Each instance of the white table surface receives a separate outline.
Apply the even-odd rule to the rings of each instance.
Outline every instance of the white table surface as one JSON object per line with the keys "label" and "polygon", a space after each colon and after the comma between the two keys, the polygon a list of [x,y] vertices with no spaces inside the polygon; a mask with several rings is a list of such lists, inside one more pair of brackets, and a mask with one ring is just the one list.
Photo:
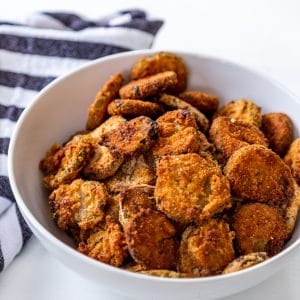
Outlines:
{"label": "white table surface", "polygon": [[[282,83],[295,93],[300,96],[299,76],[300,72],[300,1],[266,1],[260,0],[244,1],[238,0],[214,1],[176,1],[158,1],[150,0],[122,1],[110,0],[106,1],[96,0],[77,1],[71,0],[48,1],[32,0],[9,0],[0,8],[0,19],[10,19],[21,18],[30,13],[39,10],[69,10],[92,17],[97,17],[117,9],[138,7],[146,9],[154,15],[164,18],[166,22],[159,34],[154,45],[154,49],[165,49],[188,50],[221,57],[232,60],[265,72]],[[115,300],[126,299],[103,292],[99,288],[68,269],[50,255],[41,245],[36,238],[32,237],[22,252],[15,260],[0,276],[0,299],[20,300],[53,299],[58,300],[65,299],[96,299]],[[280,272],[259,285],[244,292],[225,299],[229,300],[244,299],[300,299],[300,252],[299,256]]]}

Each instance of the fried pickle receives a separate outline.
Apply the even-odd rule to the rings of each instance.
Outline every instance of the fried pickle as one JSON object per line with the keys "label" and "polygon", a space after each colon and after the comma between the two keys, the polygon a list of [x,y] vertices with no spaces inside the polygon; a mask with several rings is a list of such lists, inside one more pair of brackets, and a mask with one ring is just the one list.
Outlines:
{"label": "fried pickle", "polygon": [[294,184],[291,172],[286,164],[275,153],[263,146],[255,145],[250,145],[237,150],[229,159],[224,169],[224,173],[230,182],[231,190],[233,195],[241,199],[258,202],[267,203],[278,206],[286,205],[294,194]]}
{"label": "fried pickle", "polygon": [[234,258],[235,254],[233,246],[234,232],[230,231],[229,225],[222,220],[209,219],[207,222],[198,227],[192,226],[188,227],[183,234],[180,246],[179,255],[179,261],[178,268],[180,272],[187,273],[191,273],[195,276],[207,276],[220,273]]}
{"label": "fried pickle", "polygon": [[242,121],[256,126],[260,128],[262,120],[261,108],[259,107],[250,100],[248,99],[237,99],[239,100],[232,101],[228,103],[218,111],[216,113],[214,117],[214,118],[222,116],[225,116],[233,119]]}
{"label": "fried pickle", "polygon": [[162,72],[167,71],[174,71],[177,75],[178,83],[173,87],[167,89],[171,93],[177,93],[181,92],[185,90],[187,85],[187,70],[185,65],[182,59],[176,55],[172,53],[160,52],[152,56],[143,57],[132,67],[131,74],[131,79],[134,80],[142,78]]}
{"label": "fried pickle", "polygon": [[217,164],[212,160],[210,156],[204,153],[198,154],[192,153],[190,154],[185,154],[162,157],[157,167],[157,178],[154,195],[156,199],[157,207],[160,211],[164,212],[169,218],[179,223],[188,224],[193,221],[198,221],[204,218],[210,217],[216,213],[221,211],[225,208],[231,206],[230,190],[228,181],[223,175]]}
{"label": "fried pickle", "polygon": [[209,122],[205,115],[197,109],[188,103],[175,96],[170,95],[166,94],[162,94],[158,100],[161,103],[173,109],[181,109],[186,110],[192,113],[195,117],[198,125],[200,129],[201,130],[205,132],[207,131],[209,126]]}
{"label": "fried pickle", "polygon": [[244,269],[251,267],[260,263],[268,259],[267,253],[265,252],[253,252],[255,253],[250,253],[239,257],[234,260],[224,269],[222,274],[227,274],[243,270]]}
{"label": "fried pickle", "polygon": [[99,126],[103,122],[107,109],[108,104],[113,100],[118,97],[118,94],[124,80],[123,76],[119,72],[110,78],[99,91],[96,96],[95,99],[88,109],[88,118],[86,126],[87,130],[92,130]]}
{"label": "fried pickle", "polygon": [[124,229],[129,252],[134,260],[138,263],[152,269],[174,269],[176,265],[177,253],[177,243],[175,239],[175,228],[165,215],[157,211],[149,209],[143,209],[129,220]]}
{"label": "fried pickle", "polygon": [[300,184],[300,138],[296,138],[292,143],[288,151],[283,160],[288,165],[291,170],[293,176],[298,184]]}
{"label": "fried pickle", "polygon": [[99,142],[102,145],[106,146],[110,148],[115,148],[121,152],[125,156],[129,156],[139,151],[144,151],[148,150],[153,143],[158,137],[158,133],[157,126],[156,122],[145,116],[140,116],[124,123],[115,129],[103,134]]}
{"label": "fried pickle", "polygon": [[241,148],[245,146],[255,144],[262,145],[266,147],[268,146],[267,141],[262,132],[255,126],[245,122],[232,119],[228,117],[219,117],[214,120],[209,131],[210,137],[214,144],[217,150],[227,159],[236,151]]}
{"label": "fried pickle", "polygon": [[168,71],[160,73],[130,82],[121,88],[119,92],[121,99],[142,99],[150,97],[155,96],[165,91],[170,88],[174,88],[178,82],[176,73],[172,71]]}
{"label": "fried pickle", "polygon": [[286,153],[293,140],[293,125],[290,119],[286,114],[280,113],[270,113],[263,116],[262,121],[262,125],[261,129],[264,134],[268,140],[270,148],[279,155],[282,156]]}
{"label": "fried pickle", "polygon": [[241,254],[246,254],[254,252],[267,252],[271,257],[281,251],[287,236],[287,232],[285,220],[283,218],[276,209],[265,204],[257,203],[252,203],[250,204],[245,204],[239,207],[234,217],[233,227],[236,233],[237,248]]}
{"label": "fried pickle", "polygon": [[187,91],[180,94],[179,93],[179,98],[182,99],[190,104],[202,112],[210,114],[214,112],[218,109],[219,102],[219,98],[217,96],[208,94],[203,92],[195,91]]}
{"label": "fried pickle", "polygon": [[59,168],[62,160],[65,154],[65,151],[63,147],[59,144],[54,144],[47,152],[44,158],[40,161],[39,166],[40,170],[41,170],[46,174],[48,174],[56,172]]}

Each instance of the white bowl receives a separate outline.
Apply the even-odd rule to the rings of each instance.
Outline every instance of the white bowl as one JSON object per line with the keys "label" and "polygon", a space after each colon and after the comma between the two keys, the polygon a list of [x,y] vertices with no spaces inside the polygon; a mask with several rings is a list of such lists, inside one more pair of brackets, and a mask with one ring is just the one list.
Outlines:
{"label": "white bowl", "polygon": [[[109,76],[117,72],[123,72],[126,76],[133,64],[140,57],[151,54],[157,51],[144,50],[115,55],[99,59],[82,67],[78,70],[56,80],[40,92],[33,104],[24,111],[18,123],[10,144],[9,153],[9,176],[13,192],[23,215],[33,232],[45,247],[66,265],[87,278],[110,290],[133,298],[144,299],[208,299],[227,296],[241,291],[257,284],[264,280],[280,269],[296,255],[300,240],[300,224],[298,223],[292,238],[282,252],[265,262],[251,268],[236,273],[205,278],[185,279],[170,279],[146,276],[122,270],[99,262],[83,255],[76,251],[70,238],[56,227],[50,216],[47,199],[47,195],[42,185],[42,175],[38,168],[39,161],[44,155],[49,146],[56,142],[63,142],[73,133],[84,128],[87,115],[87,108],[99,88]],[[276,83],[256,72],[232,63],[218,59],[189,53],[177,53],[184,58],[190,72],[189,87],[211,92],[220,96],[222,103],[234,99],[243,97],[252,99],[262,107],[264,112],[278,111],[286,113],[292,118],[297,136],[300,125],[299,117],[300,105],[296,98]]]}

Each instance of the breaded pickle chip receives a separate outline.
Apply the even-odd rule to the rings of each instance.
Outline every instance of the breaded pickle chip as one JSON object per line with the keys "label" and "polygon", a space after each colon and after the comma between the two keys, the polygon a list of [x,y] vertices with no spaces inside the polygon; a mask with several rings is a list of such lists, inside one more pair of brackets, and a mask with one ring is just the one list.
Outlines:
{"label": "breaded pickle chip", "polygon": [[245,146],[255,144],[262,145],[266,147],[268,146],[267,141],[262,132],[255,126],[245,122],[232,119],[228,117],[219,117],[213,121],[209,133],[211,139],[215,145],[218,151],[220,151],[227,160],[236,150],[237,150]]}
{"label": "breaded pickle chip", "polygon": [[160,157],[166,155],[172,155],[190,153],[197,153],[201,151],[206,151],[211,148],[211,144],[207,140],[204,134],[198,131],[192,127],[187,127],[180,131],[179,131],[171,136],[166,138],[159,138],[156,144],[153,146],[152,150],[154,157]]}
{"label": "breaded pickle chip", "polygon": [[284,158],[284,162],[290,167],[292,174],[298,184],[300,184],[300,138],[296,138],[292,143],[287,153]]}
{"label": "breaded pickle chip", "polygon": [[260,127],[262,121],[261,108],[259,107],[250,100],[248,99],[237,99],[239,100],[232,101],[228,103],[223,107],[216,113],[215,117],[224,116],[237,120],[238,120]]}
{"label": "breaded pickle chip", "polygon": [[82,169],[88,162],[90,160],[93,153],[93,148],[91,144],[84,141],[75,142],[71,140],[64,148],[64,156],[61,161],[58,171],[54,174],[50,174],[44,177],[44,183],[46,188],[51,190],[56,188],[62,184],[66,184],[71,182],[78,177],[79,173]]}
{"label": "breaded pickle chip", "polygon": [[83,172],[84,176],[92,180],[102,180],[111,176],[115,174],[123,162],[124,161],[124,157],[121,152],[116,149],[110,148],[100,145],[96,144],[94,147],[94,153],[91,159],[88,164],[84,167]]}
{"label": "breaded pickle chip", "polygon": [[223,270],[223,274],[227,274],[235,272],[251,267],[260,263],[268,259],[266,252],[253,252],[255,253],[250,253],[239,257],[234,260]]}
{"label": "breaded pickle chip", "polygon": [[124,229],[129,252],[136,262],[150,269],[174,269],[176,265],[177,251],[177,244],[175,237],[176,232],[174,227],[165,215],[157,211],[149,209],[143,209],[129,220]]}
{"label": "breaded pickle chip", "polygon": [[287,236],[287,232],[285,220],[283,218],[276,209],[265,204],[257,203],[252,203],[250,204],[245,204],[239,207],[236,214],[235,214],[233,227],[236,233],[236,238],[238,250],[242,254],[246,254],[254,252],[266,252],[271,256],[276,254],[281,251]]}
{"label": "breaded pickle chip", "polygon": [[55,172],[58,170],[62,160],[65,154],[64,152],[65,152],[63,148],[60,144],[54,144],[47,152],[45,156],[40,162],[39,167],[43,172],[47,174]]}
{"label": "breaded pickle chip", "polygon": [[263,115],[262,122],[262,126],[261,130],[269,141],[270,148],[279,155],[282,156],[286,153],[293,139],[293,125],[290,119],[286,114],[280,113],[271,113]]}
{"label": "breaded pickle chip", "polygon": [[117,267],[121,266],[128,255],[126,243],[124,234],[119,224],[110,222],[105,230],[99,230],[92,234],[88,239],[86,243],[81,242],[78,247],[78,250],[82,253],[88,256],[101,262],[109,264]]}
{"label": "breaded pickle chip", "polygon": [[154,172],[151,167],[146,161],[144,155],[136,154],[126,160],[117,172],[113,177],[107,179],[106,182],[108,189],[112,192],[117,192],[121,191],[129,186],[134,185],[147,184],[152,185],[155,180],[155,176]]}
{"label": "breaded pickle chip", "polygon": [[192,153],[162,157],[157,167],[157,178],[154,195],[156,199],[158,209],[166,214],[171,219],[179,223],[188,224],[193,221],[198,221],[204,218],[210,217],[216,213],[221,211],[225,208],[231,206],[231,202],[229,184],[227,180],[216,163],[206,153],[197,154]]}
{"label": "breaded pickle chip", "polygon": [[219,103],[219,99],[217,96],[208,94],[203,92],[195,91],[187,91],[180,94],[179,93],[179,97],[204,113],[211,113],[215,112],[218,108]]}
{"label": "breaded pickle chip", "polygon": [[189,278],[193,276],[191,274],[175,272],[176,271],[166,270],[161,269],[159,270],[151,270],[139,271],[139,273],[146,275],[155,276],[163,278]]}
{"label": "breaded pickle chip", "polygon": [[291,172],[286,164],[275,153],[263,146],[255,145],[250,145],[237,150],[229,159],[224,169],[224,173],[230,182],[231,190],[233,195],[241,199],[257,202],[269,203],[278,206],[285,206],[294,194],[294,183]]}
{"label": "breaded pickle chip", "polygon": [[119,92],[121,99],[143,99],[149,97],[155,96],[165,91],[170,88],[174,88],[178,82],[176,73],[172,71],[168,71],[160,73],[130,82],[121,88]]}
{"label": "breaded pickle chip", "polygon": [[120,196],[120,211],[119,218],[120,222],[124,227],[130,218],[136,214],[142,209],[150,208],[151,209],[155,209],[155,203],[153,195],[154,193],[154,186],[146,185],[138,185],[134,186],[130,186],[121,191]]}
{"label": "breaded pickle chip", "polygon": [[177,93],[185,90],[187,85],[187,70],[185,65],[182,59],[174,54],[165,52],[161,52],[152,56],[144,57],[140,59],[133,67],[131,71],[131,79],[134,80],[142,78],[162,72],[167,71],[174,71],[177,75],[178,83],[173,88],[169,88],[167,91]]}
{"label": "breaded pickle chip", "polygon": [[103,122],[107,109],[108,104],[113,100],[118,97],[118,94],[124,80],[123,76],[119,72],[110,78],[99,91],[96,96],[95,99],[88,109],[88,118],[86,126],[87,130],[92,130],[99,126]]}
{"label": "breaded pickle chip", "polygon": [[170,95],[166,94],[162,94],[164,95],[161,95],[158,101],[163,104],[174,109],[181,109],[186,110],[192,113],[195,117],[198,125],[200,129],[201,130],[205,132],[207,131],[209,126],[209,122],[208,120],[203,113],[202,113],[197,109],[188,103],[175,96]]}
{"label": "breaded pickle chip", "polygon": [[49,197],[49,204],[54,218],[61,229],[67,231],[75,227],[79,227],[79,229],[84,231],[92,229],[104,219],[104,208],[109,198],[109,196],[104,185],[95,181],[85,181],[81,179],[76,179],[70,184],[61,184],[57,189],[53,191]]}
{"label": "breaded pickle chip", "polygon": [[221,220],[209,219],[207,222],[198,227],[192,226],[188,227],[183,234],[180,246],[179,255],[179,263],[178,267],[180,272],[187,273],[191,273],[197,276],[207,276],[220,273],[234,258],[235,254],[233,246],[234,232],[230,231],[229,225],[225,221]]}
{"label": "breaded pickle chip", "polygon": [[157,126],[156,122],[145,116],[140,116],[124,123],[115,129],[103,134],[99,142],[102,145],[106,146],[110,148],[115,148],[119,150],[123,155],[128,156],[138,151],[145,151],[149,149],[155,139],[156,140],[158,137],[158,133]]}
{"label": "breaded pickle chip", "polygon": [[148,101],[137,100],[131,99],[115,99],[115,100],[111,102],[108,106],[108,114],[111,115],[134,116],[140,116],[142,115],[152,117],[156,116],[162,113],[163,111],[163,107],[159,104]]}

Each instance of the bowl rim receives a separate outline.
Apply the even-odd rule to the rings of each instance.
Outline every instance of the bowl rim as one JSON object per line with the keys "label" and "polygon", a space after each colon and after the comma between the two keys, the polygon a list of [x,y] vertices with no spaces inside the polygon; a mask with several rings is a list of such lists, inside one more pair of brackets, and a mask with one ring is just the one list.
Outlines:
{"label": "bowl rim", "polygon": [[112,61],[119,58],[140,55],[150,55],[159,52],[171,52],[181,56],[192,56],[230,66],[258,77],[268,82],[282,91],[300,105],[300,102],[296,95],[294,94],[276,80],[272,78],[264,72],[255,69],[230,60],[211,55],[201,54],[194,51],[179,51],[175,49],[146,49],[138,50],[128,51],[111,55],[105,56],[84,64],[68,73],[58,77],[54,80],[37,94],[31,104],[26,107],[20,117],[15,126],[10,142],[8,152],[8,174],[10,183],[16,202],[25,218],[32,227],[47,240],[56,247],[60,248],[66,255],[70,255],[96,268],[100,268],[104,271],[117,273],[121,276],[126,276],[130,277],[134,280],[144,280],[158,282],[164,282],[169,284],[188,283],[206,283],[213,281],[227,280],[242,276],[274,263],[296,249],[300,244],[300,237],[291,245],[284,249],[276,255],[259,264],[253,266],[233,273],[225,274],[220,274],[206,277],[188,278],[163,278],[135,272],[132,272],[100,262],[85,255],[61,241],[46,229],[34,216],[26,205],[22,198],[15,179],[14,172],[14,158],[15,145],[19,136],[19,132],[31,111],[49,90],[66,79],[91,67],[107,61]]}

